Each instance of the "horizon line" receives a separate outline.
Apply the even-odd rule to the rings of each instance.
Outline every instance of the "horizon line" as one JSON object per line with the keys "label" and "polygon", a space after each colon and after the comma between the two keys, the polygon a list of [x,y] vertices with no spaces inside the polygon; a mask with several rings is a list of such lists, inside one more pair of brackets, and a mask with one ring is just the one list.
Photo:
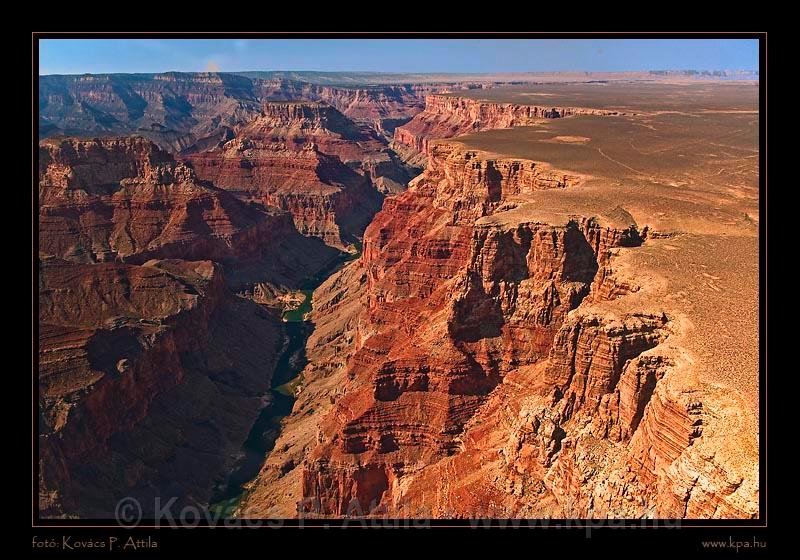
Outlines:
{"label": "horizon line", "polygon": [[333,74],[407,75],[418,75],[429,76],[442,75],[465,76],[527,75],[544,75],[577,73],[586,74],[638,74],[658,72],[663,73],[681,73],[694,72],[700,74],[718,73],[722,72],[738,74],[759,74],[759,69],[736,69],[732,68],[700,69],[691,68],[675,69],[652,68],[647,70],[617,70],[613,71],[583,70],[576,69],[570,70],[538,71],[474,72],[435,71],[419,72],[354,70],[301,70],[295,69],[289,70],[265,69],[233,70],[177,70],[129,72],[90,72],[68,73],[41,73],[37,76],[75,76],[98,75],[149,75],[172,74],[207,74],[211,75],[228,74],[238,74],[260,72],[269,72]]}

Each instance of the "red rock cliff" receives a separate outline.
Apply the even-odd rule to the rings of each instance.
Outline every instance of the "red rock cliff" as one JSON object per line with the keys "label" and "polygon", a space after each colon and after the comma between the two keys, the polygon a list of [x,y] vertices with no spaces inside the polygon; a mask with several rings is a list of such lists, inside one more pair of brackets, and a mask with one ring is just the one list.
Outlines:
{"label": "red rock cliff", "polygon": [[205,505],[217,483],[234,462],[262,405],[283,340],[277,314],[234,295],[227,289],[248,290],[268,284],[292,288],[327,264],[337,252],[296,232],[290,213],[245,203],[195,176],[192,170],[144,138],[127,137],[86,140],[70,139],[47,140],[40,143],[39,276],[40,509],[44,516],[74,515],[112,519],[116,502],[127,495],[138,499],[146,513],[158,507],[154,497],[178,499],[176,507]]}
{"label": "red rock cliff", "polygon": [[454,96],[433,94],[426,97],[425,109],[409,122],[395,129],[392,145],[400,156],[413,165],[420,166],[424,164],[429,141],[434,139],[449,138],[470,133],[493,129],[508,128],[518,126],[530,126],[544,119],[559,118],[582,114],[597,115],[616,115],[621,113],[614,111],[577,107],[559,107],[487,102]]}
{"label": "red rock cliff", "polygon": [[[197,178],[192,169],[173,160],[171,156],[144,138],[127,137],[88,140],[64,139],[43,141],[40,146],[39,217],[39,252],[81,262],[103,262],[117,260],[140,264],[152,258],[210,259],[227,264],[231,279],[285,283],[305,277],[333,257],[334,252],[297,234],[289,214],[244,204],[227,192]],[[273,249],[282,244],[296,246],[299,256],[280,254]]]}
{"label": "red rock cliff", "polygon": [[[325,333],[309,345],[310,366],[294,413],[287,423],[281,451],[271,457],[241,508],[245,516],[274,512],[324,516],[388,514],[393,517],[639,517],[752,517],[758,509],[752,478],[745,483],[734,464],[714,457],[715,441],[704,438],[720,396],[714,388],[687,385],[675,371],[681,353],[664,344],[677,326],[655,303],[636,309],[623,304],[639,288],[632,279],[615,275],[614,256],[619,250],[634,251],[646,240],[650,229],[620,224],[623,220],[517,211],[518,201],[543,189],[574,188],[583,178],[531,161],[499,158],[452,143],[438,142],[430,145],[427,171],[406,192],[387,201],[365,233],[363,257],[318,290],[325,303],[313,316]],[[325,344],[335,344],[347,362],[332,363],[322,360]]]}
{"label": "red rock cliff", "polygon": [[356,504],[364,513],[397,500],[400,480],[457,452],[463,427],[472,418],[507,372],[545,359],[565,315],[585,298],[614,236],[603,236],[603,228],[590,220],[576,219],[560,225],[532,222],[497,224],[487,219],[514,194],[564,186],[579,179],[528,161],[493,159],[442,142],[434,147],[427,172],[408,192],[389,200],[366,232],[362,262],[366,277],[365,308],[358,323],[355,338],[356,352],[347,366],[347,390],[320,425],[320,444],[310,453],[303,471],[303,491],[309,510],[341,515]]}
{"label": "red rock cliff", "polygon": [[246,200],[256,200],[290,211],[298,229],[304,235],[319,237],[329,245],[342,248],[360,236],[379,206],[381,197],[378,190],[400,190],[408,177],[374,134],[357,126],[333,108],[315,103],[268,103],[262,115],[237,130],[235,138],[214,149],[190,155],[188,159],[198,175]]}

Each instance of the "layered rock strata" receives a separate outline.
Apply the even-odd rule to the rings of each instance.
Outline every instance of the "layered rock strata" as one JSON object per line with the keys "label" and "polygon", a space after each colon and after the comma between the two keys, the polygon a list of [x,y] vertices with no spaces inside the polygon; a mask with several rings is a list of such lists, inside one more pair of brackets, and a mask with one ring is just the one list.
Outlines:
{"label": "layered rock strata", "polygon": [[140,265],[115,263],[75,264],[52,257],[41,260],[39,268],[39,507],[41,515],[113,518],[118,501],[129,496],[138,500],[145,516],[175,498],[173,516],[185,505],[205,506],[215,483],[232,464],[261,405],[259,396],[269,388],[270,377],[282,343],[277,317],[255,304],[229,294],[220,266],[208,261],[153,260]]}
{"label": "layered rock strata", "polygon": [[322,102],[333,107],[354,121],[367,124],[385,139],[389,140],[395,128],[409,120],[424,108],[424,95],[439,88],[435,85],[405,84],[341,87],[307,83],[282,79],[263,81],[263,89],[272,91],[267,95],[271,99],[284,99],[288,101],[308,100]]}
{"label": "layered rock strata", "polygon": [[406,84],[335,86],[271,75],[253,76],[211,72],[191,73],[168,72],[163,74],[137,75],[113,74],[39,76],[39,114],[40,138],[63,135],[84,136],[134,134],[144,135],[171,152],[196,151],[227,136],[233,127],[257,117],[263,103],[271,101],[319,101],[334,107],[350,119],[366,124],[388,141],[397,126],[406,122],[424,108],[424,95],[438,91],[497,85],[492,83]]}
{"label": "layered rock strata", "polygon": [[235,462],[263,403],[284,339],[278,312],[232,294],[231,288],[268,304],[280,290],[295,289],[341,253],[297,232],[290,213],[259,204],[248,204],[196,177],[192,169],[142,137],[85,139],[45,139],[39,149],[39,441],[39,511],[43,517],[73,516],[110,519],[120,498],[137,498],[146,516],[173,499],[174,515],[184,506],[202,507]]}
{"label": "layered rock strata", "polygon": [[426,98],[424,111],[420,112],[409,122],[395,129],[392,146],[401,157],[410,164],[419,167],[424,166],[429,142],[434,139],[442,139],[486,130],[535,125],[543,120],[580,115],[621,115],[620,111],[579,107],[559,107],[489,102],[455,96],[430,94]]}
{"label": "layered rock strata", "polygon": [[[639,289],[634,280],[614,273],[613,258],[619,251],[636,251],[651,232],[634,224],[569,214],[533,216],[514,211],[519,201],[544,190],[576,187],[584,178],[531,161],[495,157],[451,142],[431,143],[427,170],[404,194],[388,199],[365,233],[363,257],[323,285],[317,293],[326,303],[311,316],[324,330],[308,346],[309,361],[295,407],[273,452],[242,504],[240,515],[443,517],[750,517],[758,509],[753,479],[745,482],[731,465],[713,458],[713,446],[702,437],[712,424],[718,396],[713,388],[687,384],[673,372],[682,354],[663,345],[679,326],[655,302],[640,309],[614,306]],[[339,359],[326,363],[327,344],[336,347]]]}
{"label": "layered rock strata", "polygon": [[171,73],[150,75],[111,75],[43,76],[39,78],[39,115],[41,136],[73,135],[78,136],[136,134],[145,135],[163,147],[175,152],[188,148],[207,137],[214,137],[227,127],[257,116],[261,101],[259,93],[248,78],[230,74],[208,73]]}
{"label": "layered rock strata", "polygon": [[372,131],[357,125],[329,106],[313,103],[268,103],[259,117],[237,129],[235,137],[213,149],[189,155],[187,159],[198,175],[231,192],[241,199],[266,203],[291,212],[297,228],[302,234],[319,238],[329,245],[340,248],[350,245],[359,237],[379,207],[383,192],[401,191],[410,176]]}
{"label": "layered rock strata", "polygon": [[39,253],[85,263],[119,261],[140,264],[154,258],[209,259],[225,264],[230,281],[242,284],[257,282],[290,285],[314,273],[335,256],[335,251],[314,240],[298,235],[289,214],[273,208],[243,203],[229,193],[199,179],[191,169],[142,137],[127,137],[86,140],[60,139],[42,141],[39,151]]}

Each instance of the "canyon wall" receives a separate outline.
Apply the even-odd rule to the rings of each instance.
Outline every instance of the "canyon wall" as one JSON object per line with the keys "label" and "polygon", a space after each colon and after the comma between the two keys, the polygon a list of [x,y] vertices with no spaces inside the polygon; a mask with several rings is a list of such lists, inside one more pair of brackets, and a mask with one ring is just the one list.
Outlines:
{"label": "canyon wall", "polygon": [[52,257],[42,259],[39,268],[40,305],[39,310],[39,505],[41,516],[114,518],[117,501],[128,496],[138,499],[146,516],[174,497],[176,507],[206,504],[216,481],[232,464],[261,405],[259,396],[267,389],[282,341],[277,317],[259,306],[228,293],[221,267],[209,261],[154,260],[140,265],[114,263],[74,264]]}
{"label": "canyon wall", "polygon": [[231,192],[243,200],[258,201],[289,211],[293,216],[296,227],[302,234],[320,238],[327,244],[339,248],[350,246],[359,237],[379,207],[384,193],[401,191],[410,178],[409,170],[389,151],[375,132],[355,123],[330,106],[317,103],[271,102],[264,104],[262,113],[255,119],[237,128],[233,138],[210,149],[187,155],[187,159],[198,175]]}
{"label": "canyon wall", "polygon": [[424,168],[429,141],[494,129],[509,128],[519,126],[531,126],[545,119],[561,118],[576,115],[622,115],[619,111],[576,107],[560,107],[490,102],[448,95],[431,94],[425,97],[425,109],[407,123],[395,129],[392,146],[399,156],[412,165]]}
{"label": "canyon wall", "polygon": [[48,75],[39,77],[39,114],[40,138],[62,135],[74,136],[136,134],[146,136],[164,148],[176,153],[217,142],[226,136],[235,125],[257,118],[262,104],[269,101],[320,101],[332,106],[351,119],[366,124],[388,141],[395,127],[406,122],[423,109],[425,95],[432,92],[453,89],[483,87],[488,84],[461,83],[447,84],[402,84],[335,86],[278,77],[251,77],[229,73],[202,72],[198,73],[169,72],[161,74],[138,74]]}
{"label": "canyon wall", "polygon": [[180,151],[239,122],[257,116],[260,100],[251,80],[231,74],[203,73],[188,74],[172,72],[152,75],[116,75],[40,76],[39,81],[39,112],[40,136],[72,135],[137,134],[146,135],[160,145],[173,151]]}
{"label": "canyon wall", "polygon": [[[733,390],[697,372],[698,348],[686,349],[694,318],[690,296],[699,277],[717,280],[704,255],[672,260],[707,231],[674,242],[674,234],[637,224],[619,197],[656,207],[642,215],[664,222],[664,199],[649,201],[651,193],[684,188],[600,155],[616,167],[612,189],[594,190],[599,179],[541,162],[489,154],[443,138],[489,129],[523,126],[572,115],[622,113],[584,108],[491,103],[444,95],[428,95],[423,113],[419,99],[440,86],[341,87],[222,74],[169,74],[142,76],[57,76],[40,78],[40,120],[42,135],[97,133],[101,139],[48,138],[39,145],[39,280],[40,511],[46,516],[110,517],[119,498],[135,496],[149,513],[157,498],[204,506],[233,464],[260,408],[284,341],[277,310],[252,302],[273,303],[279,292],[296,290],[347,251],[362,249],[361,257],[326,280],[314,293],[305,369],[292,385],[297,400],[257,478],[248,485],[237,512],[240,516],[541,517],[608,517],[753,518],[758,516],[758,456],[743,450],[731,425],[745,434],[750,418]],[[724,230],[736,221],[715,205],[713,216],[702,214],[709,202],[692,191],[674,207],[690,229],[690,216]],[[667,282],[652,262],[669,266],[669,282],[686,269],[693,277],[659,299],[646,286]],[[661,241],[663,251],[632,266],[631,258]],[[404,189],[412,172],[393,153],[426,170]],[[739,238],[723,235],[725,247]]]}
{"label": "canyon wall", "polygon": [[[117,261],[139,264],[153,258],[178,258],[192,260],[213,260],[225,264],[229,282],[241,288],[256,282],[291,285],[314,273],[337,255],[336,251],[315,240],[304,237],[297,232],[288,212],[245,204],[229,193],[197,178],[194,171],[145,139],[138,137],[87,140],[57,139],[42,141],[39,152],[39,253],[85,263]],[[292,248],[292,251],[276,251],[277,247]]]}
{"label": "canyon wall", "polygon": [[306,100],[323,102],[335,108],[352,120],[369,124],[374,130],[385,138],[390,139],[395,127],[406,122],[424,107],[424,95],[428,92],[437,90],[437,86],[425,84],[403,84],[343,87],[308,83],[279,79],[261,82],[262,89],[267,92],[270,99],[284,99],[288,101]]}
{"label": "canyon wall", "polygon": [[[684,386],[674,372],[681,355],[663,344],[680,326],[655,303],[639,308],[625,305],[627,296],[639,290],[633,278],[617,277],[612,262],[619,251],[634,251],[647,241],[650,229],[593,216],[516,213],[518,199],[546,190],[578,188],[584,178],[536,162],[490,156],[453,142],[430,143],[427,171],[405,193],[388,199],[365,233],[363,257],[323,285],[317,293],[325,302],[311,317],[322,329],[319,339],[308,341],[309,361],[294,410],[273,453],[243,500],[239,515],[441,517],[752,517],[757,510],[757,481],[722,459],[711,459],[716,442],[702,438],[713,422],[714,389]],[[326,345],[336,346],[339,360],[325,361]]]}
{"label": "canyon wall", "polygon": [[175,496],[175,507],[204,505],[235,461],[257,415],[284,341],[278,312],[234,295],[295,288],[339,256],[339,252],[297,232],[290,213],[244,202],[196,177],[194,171],[143,137],[43,140],[39,148],[39,461],[40,513],[46,517],[70,516],[112,518],[117,501],[128,496],[138,499],[146,515]]}

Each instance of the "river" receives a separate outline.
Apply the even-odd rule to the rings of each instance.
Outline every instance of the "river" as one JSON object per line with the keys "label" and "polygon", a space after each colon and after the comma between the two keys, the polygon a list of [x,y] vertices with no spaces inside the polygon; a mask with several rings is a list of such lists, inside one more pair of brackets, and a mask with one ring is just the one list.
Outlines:
{"label": "river", "polygon": [[294,394],[297,378],[307,363],[305,352],[306,341],[314,328],[313,323],[305,319],[312,308],[312,299],[314,290],[347,263],[359,257],[361,253],[361,244],[356,244],[357,253],[345,254],[334,260],[316,275],[303,283],[300,291],[306,296],[299,308],[284,311],[282,315],[286,343],[273,373],[270,391],[263,396],[264,405],[250,431],[241,451],[242,455],[222,482],[213,491],[209,509],[223,516],[231,515],[244,495],[245,485],[256,477],[280,434],[283,419],[291,413],[295,401]]}

